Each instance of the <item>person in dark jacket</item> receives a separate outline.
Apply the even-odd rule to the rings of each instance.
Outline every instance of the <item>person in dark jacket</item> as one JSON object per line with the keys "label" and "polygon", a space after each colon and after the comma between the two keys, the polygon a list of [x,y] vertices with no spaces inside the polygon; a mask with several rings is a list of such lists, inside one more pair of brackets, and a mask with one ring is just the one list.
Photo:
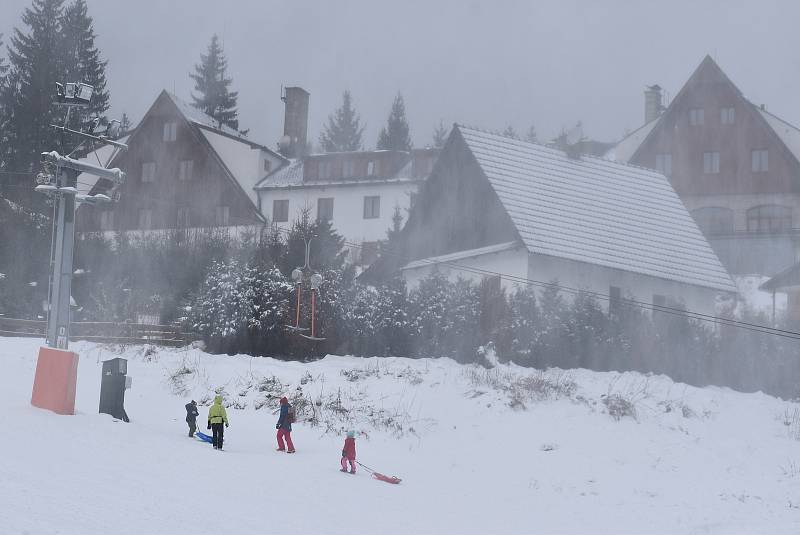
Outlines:
{"label": "person in dark jacket", "polygon": [[[286,397],[282,397],[280,400],[280,412],[279,419],[276,425],[278,446],[277,451],[285,451],[288,453],[294,453],[295,451],[291,437],[292,425],[292,418],[290,415],[290,406]],[[286,446],[284,444],[284,437],[286,441]]]}
{"label": "person in dark jacket", "polygon": [[350,467],[349,474],[356,474],[356,459],[355,436],[355,431],[347,431],[347,436],[343,447],[341,461],[341,472],[348,472],[347,467],[348,461]]}
{"label": "person in dark jacket", "polygon": [[189,432],[188,436],[193,437],[196,430],[196,419],[199,414],[195,400],[191,400],[188,404],[185,405],[186,413],[186,421],[189,427]]}

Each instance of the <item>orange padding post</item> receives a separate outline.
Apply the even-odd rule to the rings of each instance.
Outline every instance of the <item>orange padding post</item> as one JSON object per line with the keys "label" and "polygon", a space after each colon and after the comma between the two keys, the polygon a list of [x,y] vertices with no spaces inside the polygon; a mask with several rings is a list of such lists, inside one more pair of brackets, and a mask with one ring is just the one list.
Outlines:
{"label": "orange padding post", "polygon": [[31,402],[36,407],[51,410],[59,414],[74,415],[78,361],[78,355],[74,352],[46,347],[40,347],[38,358]]}

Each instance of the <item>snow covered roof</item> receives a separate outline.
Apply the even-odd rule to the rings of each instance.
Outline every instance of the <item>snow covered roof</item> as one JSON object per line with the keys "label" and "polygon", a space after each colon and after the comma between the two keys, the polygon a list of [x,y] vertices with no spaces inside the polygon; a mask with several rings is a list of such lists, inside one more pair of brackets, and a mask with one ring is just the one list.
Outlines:
{"label": "snow covered roof", "polygon": [[[95,165],[99,162],[104,166],[110,163],[109,159],[113,156],[116,149],[111,145],[104,145],[80,158],[81,161],[86,161]],[[79,194],[89,194],[99,180],[98,176],[87,173],[79,173],[77,180],[77,188]],[[121,143],[127,143],[129,136],[126,136],[117,140]]]}
{"label": "snow covered roof", "polygon": [[610,160],[624,163],[628,162],[653,129],[660,119],[658,117],[650,122],[643,125],[629,134],[621,140],[613,147],[605,153],[604,158]]}
{"label": "snow covered roof", "polygon": [[772,129],[795,157],[800,161],[800,129],[759,107],[755,107],[758,111]]}
{"label": "snow covered roof", "polygon": [[512,220],[524,243],[531,253],[554,256],[730,292],[736,292],[733,282],[666,178],[659,173],[594,157],[570,158],[563,151],[457,125],[458,130]]}
{"label": "snow covered roof", "polygon": [[281,158],[284,158],[265,144],[254,141],[236,130],[225,125],[221,125],[214,119],[200,110],[185,102],[175,95],[171,93],[166,93],[184,117],[190,122],[198,126],[214,131],[219,134],[228,136],[244,144],[256,146]]}
{"label": "snow covered roof", "polygon": [[433,257],[413,261],[400,268],[403,270],[413,269],[430,266],[436,264],[449,263],[468,258],[497,253],[521,247],[519,242],[515,241],[491,245],[485,247],[461,251]]}
{"label": "snow covered roof", "polygon": [[800,286],[800,262],[787,268],[774,276],[759,286],[760,290],[772,292],[785,290],[789,288]]}

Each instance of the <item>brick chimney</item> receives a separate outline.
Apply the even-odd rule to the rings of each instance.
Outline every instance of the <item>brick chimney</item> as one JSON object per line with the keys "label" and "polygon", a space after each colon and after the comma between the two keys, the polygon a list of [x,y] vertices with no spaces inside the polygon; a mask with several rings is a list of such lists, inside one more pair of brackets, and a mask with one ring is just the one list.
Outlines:
{"label": "brick chimney", "polygon": [[310,93],[300,87],[284,87],[281,98],[285,104],[284,134],[279,143],[280,152],[286,157],[295,158],[302,156],[306,149],[307,141],[307,135],[309,100]]}
{"label": "brick chimney", "polygon": [[645,124],[647,124],[659,117],[664,110],[663,101],[662,88],[658,85],[653,85],[646,88],[644,93],[645,97]]}

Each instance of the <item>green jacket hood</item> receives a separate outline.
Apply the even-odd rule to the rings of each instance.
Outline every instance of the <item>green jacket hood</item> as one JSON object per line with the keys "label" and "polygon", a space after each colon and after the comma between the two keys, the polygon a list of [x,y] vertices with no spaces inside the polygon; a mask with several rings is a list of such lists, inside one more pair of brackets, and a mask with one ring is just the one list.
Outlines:
{"label": "green jacket hood", "polygon": [[214,399],[214,404],[217,405],[221,405],[223,400],[223,397],[220,395],[216,395]]}

